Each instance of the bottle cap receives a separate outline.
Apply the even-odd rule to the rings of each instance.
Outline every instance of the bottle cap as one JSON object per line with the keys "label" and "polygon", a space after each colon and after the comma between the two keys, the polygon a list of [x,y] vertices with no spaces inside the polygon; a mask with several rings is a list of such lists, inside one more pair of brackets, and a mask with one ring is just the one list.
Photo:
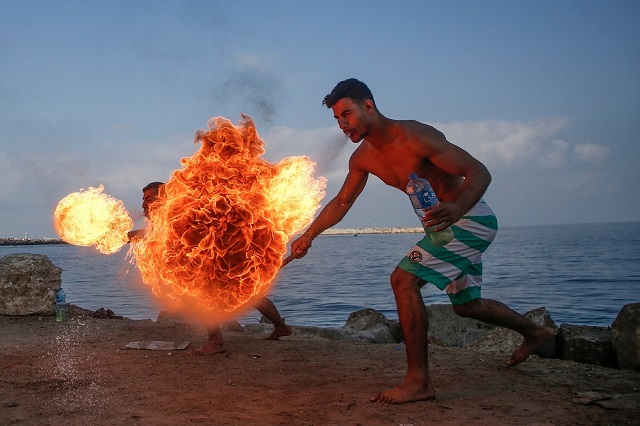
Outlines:
{"label": "bottle cap", "polygon": [[417,178],[418,177],[416,173],[412,173],[409,175],[409,179],[412,180]]}

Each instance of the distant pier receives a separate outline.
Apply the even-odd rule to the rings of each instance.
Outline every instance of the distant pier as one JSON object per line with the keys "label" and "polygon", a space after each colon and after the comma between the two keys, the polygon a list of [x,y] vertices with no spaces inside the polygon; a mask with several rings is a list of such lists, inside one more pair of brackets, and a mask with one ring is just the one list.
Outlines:
{"label": "distant pier", "polygon": [[331,228],[324,231],[321,235],[347,235],[354,234],[352,235],[363,234],[387,234],[410,233],[420,233],[425,231],[421,226],[420,228],[358,228],[352,229],[344,228]]}
{"label": "distant pier", "polygon": [[[409,233],[419,233],[424,232],[423,228],[363,228],[347,229],[333,228],[325,230],[321,235],[346,235],[369,234],[386,234]],[[58,238],[39,238],[32,239],[26,238],[22,239],[18,238],[0,238],[0,246],[36,245],[53,244],[68,244],[68,243]]]}
{"label": "distant pier", "polygon": [[52,238],[32,239],[5,238],[0,238],[0,246],[6,246],[29,245],[33,245],[56,244],[69,244],[61,239]]}

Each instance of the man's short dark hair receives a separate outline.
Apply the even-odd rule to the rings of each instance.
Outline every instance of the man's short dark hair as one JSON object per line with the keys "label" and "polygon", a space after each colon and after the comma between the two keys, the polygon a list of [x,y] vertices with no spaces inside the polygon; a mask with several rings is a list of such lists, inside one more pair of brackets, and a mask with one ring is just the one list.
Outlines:
{"label": "man's short dark hair", "polygon": [[163,184],[164,186],[164,182],[152,182],[148,184],[141,190],[144,192],[148,191],[146,190],[154,189],[158,190]]}
{"label": "man's short dark hair", "polygon": [[326,108],[332,108],[341,98],[349,98],[358,103],[361,103],[369,99],[372,100],[375,106],[375,100],[370,90],[366,84],[354,78],[349,78],[351,79],[344,80],[338,83],[331,92],[330,94],[326,95],[322,103],[328,107]]}

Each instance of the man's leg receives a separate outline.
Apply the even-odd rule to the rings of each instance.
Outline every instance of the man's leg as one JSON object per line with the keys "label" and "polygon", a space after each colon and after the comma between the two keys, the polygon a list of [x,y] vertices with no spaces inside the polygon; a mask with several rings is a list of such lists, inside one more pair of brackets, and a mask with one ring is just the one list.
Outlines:
{"label": "man's leg", "polygon": [[428,361],[428,343],[427,339],[428,321],[426,308],[419,289],[424,285],[424,281],[403,270],[396,268],[391,276],[391,283],[396,302],[399,319],[404,336],[407,359],[407,373],[403,382],[399,385],[375,396],[371,400],[372,402],[391,403],[402,403],[433,399],[436,394],[430,377]]}
{"label": "man's leg", "polygon": [[207,329],[208,333],[208,339],[206,343],[201,347],[194,350],[189,353],[192,355],[209,355],[226,352],[227,351],[221,332],[220,328],[217,326],[215,326]]}
{"label": "man's leg", "polygon": [[293,331],[291,327],[285,324],[285,322],[276,307],[271,300],[265,297],[256,302],[255,308],[263,315],[271,321],[274,326],[273,332],[265,339],[270,340],[278,340],[279,337],[291,335]]}
{"label": "man's leg", "polygon": [[554,331],[547,327],[535,323],[526,317],[514,311],[504,304],[494,300],[481,298],[459,305],[453,305],[454,312],[458,315],[464,317],[469,317],[483,322],[507,328],[517,332],[524,336],[524,341],[512,354],[506,363],[510,366],[514,366],[525,360],[540,347],[549,342],[555,337]]}

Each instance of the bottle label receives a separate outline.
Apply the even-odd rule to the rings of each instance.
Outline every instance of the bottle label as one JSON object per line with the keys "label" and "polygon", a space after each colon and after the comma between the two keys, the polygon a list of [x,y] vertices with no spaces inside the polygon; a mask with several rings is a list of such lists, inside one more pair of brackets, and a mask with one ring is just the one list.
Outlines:
{"label": "bottle label", "polygon": [[428,191],[409,195],[414,208],[427,208],[432,206],[438,203],[438,199],[433,191]]}

